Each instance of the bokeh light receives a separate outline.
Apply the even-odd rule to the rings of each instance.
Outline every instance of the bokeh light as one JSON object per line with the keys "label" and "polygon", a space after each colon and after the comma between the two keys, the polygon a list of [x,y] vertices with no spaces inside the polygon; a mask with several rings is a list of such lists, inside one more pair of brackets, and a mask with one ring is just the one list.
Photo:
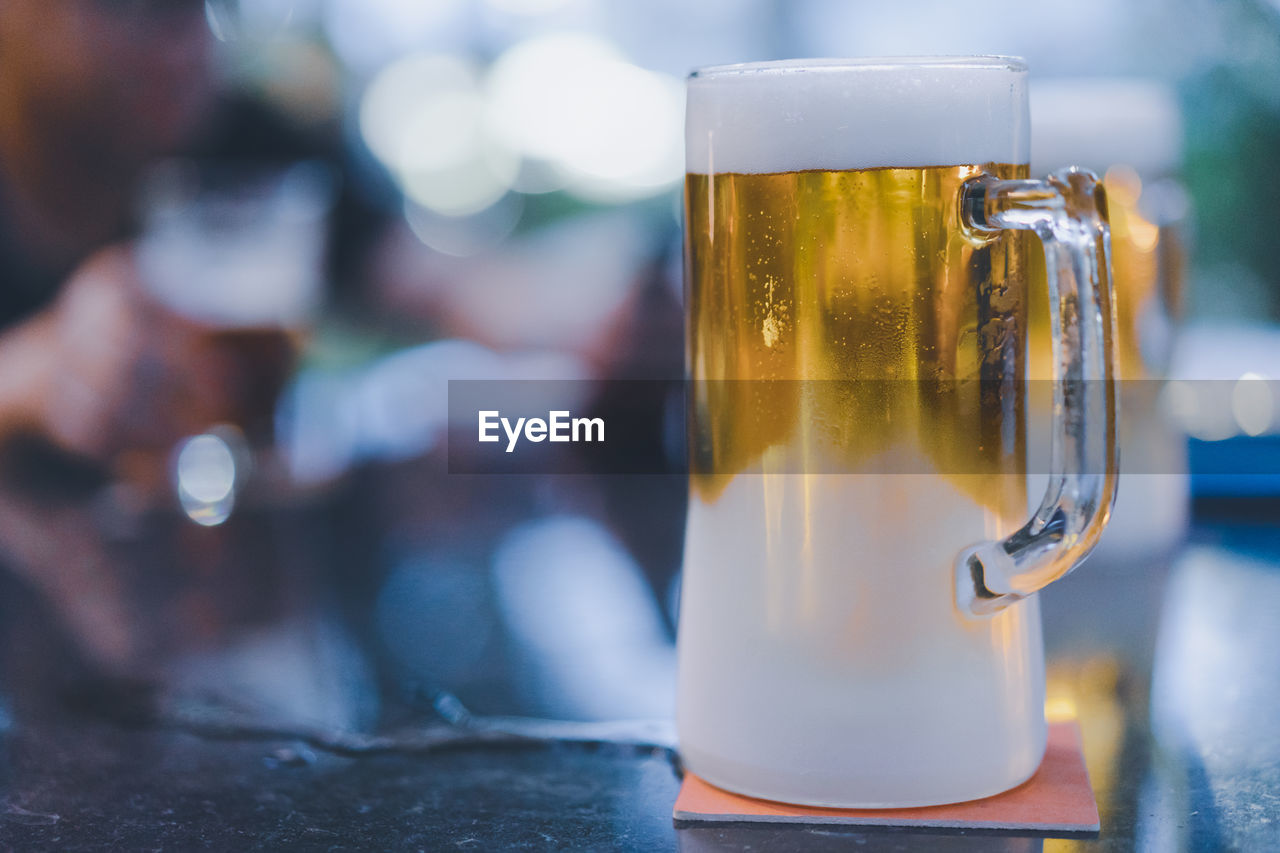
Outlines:
{"label": "bokeh light", "polygon": [[[443,98],[447,105],[450,100],[476,92],[478,84],[478,75],[472,64],[456,55],[419,53],[407,56],[389,65],[378,74],[366,89],[360,104],[359,121],[364,141],[379,160],[390,167],[396,166],[405,143],[406,127],[422,114],[441,110],[436,104]],[[458,145],[457,132],[441,128],[442,139],[435,144],[436,157],[440,158]]]}
{"label": "bokeh light", "polygon": [[203,526],[216,526],[227,520],[234,506],[238,476],[237,452],[228,436],[220,431],[206,433],[188,438],[177,448],[174,459],[174,477],[177,493],[183,510],[191,520]]}
{"label": "bokeh light", "polygon": [[205,0],[206,19],[214,36],[223,42],[237,42],[243,40],[261,41],[276,38],[285,32],[310,26],[318,17],[323,0]]}
{"label": "bokeh light", "polygon": [[[488,140],[477,140],[477,145],[469,150],[464,158],[443,167],[431,169],[405,169],[402,173],[402,186],[407,196],[423,206],[445,215],[464,216],[479,212],[501,199],[513,183],[518,171],[518,159],[500,147],[488,144]],[[410,140],[421,138],[411,134]]]}
{"label": "bokeh light", "polygon": [[1260,374],[1246,371],[1234,385],[1231,396],[1231,410],[1236,423],[1244,434],[1251,436],[1259,436],[1268,431],[1273,421],[1275,404],[1270,383]]}
{"label": "bokeh light", "polygon": [[610,43],[586,34],[558,33],[525,40],[506,51],[493,65],[488,81],[489,103],[494,126],[504,141],[527,158],[553,164],[564,176],[569,191],[593,201],[620,201],[652,195],[670,187],[682,175],[683,88],[675,78],[651,72],[627,62]]}
{"label": "bokeh light", "polygon": [[456,44],[463,38],[469,3],[460,0],[328,0],[323,15],[324,30],[335,51],[347,66],[354,69],[376,69],[387,60],[430,45]]}
{"label": "bokeh light", "polygon": [[367,87],[360,108],[360,130],[369,148],[392,173],[407,196],[422,207],[446,216],[464,216],[480,212],[504,196],[519,172],[519,158],[489,131],[488,114],[475,67],[465,59],[449,54],[412,54],[384,68]]}
{"label": "bokeh light", "polygon": [[453,216],[443,215],[417,204],[411,199],[407,199],[404,206],[405,222],[422,243],[440,253],[456,257],[468,257],[478,255],[497,246],[510,235],[518,224],[524,208],[523,197],[517,193],[509,193],[496,203],[471,216]]}
{"label": "bokeh light", "polygon": [[573,3],[576,0],[485,0],[486,5],[498,12],[531,17],[556,12]]}

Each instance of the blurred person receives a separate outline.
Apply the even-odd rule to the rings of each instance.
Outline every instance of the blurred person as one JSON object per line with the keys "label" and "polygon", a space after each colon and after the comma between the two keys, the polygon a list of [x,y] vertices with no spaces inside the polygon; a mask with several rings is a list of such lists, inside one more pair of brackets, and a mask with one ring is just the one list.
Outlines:
{"label": "blurred person", "polygon": [[[133,245],[140,232],[134,209],[144,177],[155,162],[173,155],[238,162],[343,161],[337,134],[306,133],[257,100],[220,90],[203,2],[196,0],[0,0],[0,445],[18,447],[23,478],[49,495],[54,480],[84,483],[77,495],[93,494],[140,457],[162,464],[174,442],[223,418],[245,377],[286,366],[275,354],[245,359],[195,321],[177,315],[148,294]],[[480,337],[487,328],[497,349],[556,345],[585,357],[605,375],[632,375],[632,361],[659,352],[679,370],[679,310],[652,285],[651,250],[628,217],[592,217],[556,239],[521,241],[483,263],[449,264],[417,243],[402,272],[419,286],[428,278],[440,284],[417,317],[422,327]],[[0,453],[0,540],[10,572],[54,609],[79,652],[99,667],[126,669],[138,656],[145,621],[117,554],[105,545],[87,501],[68,508],[66,500],[10,496],[13,453]],[[392,302],[378,286],[380,268],[394,266],[393,237],[403,236],[344,180],[330,216],[329,278],[374,302]],[[648,496],[617,480],[624,541],[633,546],[645,538],[630,506]],[[502,294],[506,305],[539,306],[547,294],[566,307],[553,330],[531,313],[488,310]],[[656,589],[665,591],[675,560],[671,548],[648,548],[641,560]],[[30,434],[88,465],[34,464]],[[680,524],[682,489],[676,486],[672,508],[663,500],[663,520]],[[666,332],[655,349],[651,326],[655,319]],[[198,531],[207,550],[211,533]]]}
{"label": "blurred person", "polygon": [[[34,434],[86,459],[110,464],[128,449],[166,450],[177,440],[217,422],[251,417],[269,433],[273,401],[293,368],[295,341],[221,334],[168,308],[153,293],[177,291],[188,284],[144,282],[133,243],[139,236],[138,206],[145,181],[159,161],[173,157],[220,164],[248,175],[304,161],[322,161],[341,171],[342,152],[335,127],[302,128],[259,99],[220,85],[214,45],[201,0],[7,0],[0,4],[0,442],[19,434]],[[338,180],[338,195],[327,217],[326,282],[355,280],[365,248],[386,222],[348,181]]]}
{"label": "blurred person", "polygon": [[148,165],[192,139],[213,104],[215,92],[212,50],[202,2],[187,0],[8,0],[0,6],[0,423],[0,438],[22,431],[35,432],[70,451],[101,460],[127,446],[168,441],[182,433],[181,408],[162,404],[203,372],[198,330],[145,300],[132,254],[123,242],[132,236],[135,189]]}
{"label": "blurred person", "polygon": [[[199,330],[148,301],[131,248],[136,187],[150,164],[192,140],[215,100],[215,76],[203,3],[196,0],[6,0],[0,4],[0,446],[0,542],[4,555],[5,628],[13,632],[38,603],[57,613],[58,642],[43,641],[25,653],[41,670],[65,670],[66,659],[54,650],[69,647],[93,669],[120,670],[137,653],[136,622],[127,604],[126,582],[86,500],[108,480],[108,464],[125,447],[164,446],[186,430],[191,408],[173,404],[179,392],[191,392],[207,374]],[[10,634],[4,648],[23,649],[23,640]],[[20,682],[25,680],[7,660],[5,670]],[[42,637],[34,627],[21,636]]]}
{"label": "blurred person", "polygon": [[[127,671],[137,663],[160,613],[152,598],[162,584],[135,581],[147,564],[122,551],[104,529],[101,496],[113,505],[121,490],[104,488],[140,475],[144,498],[166,497],[168,453],[176,442],[252,405],[265,408],[268,427],[275,397],[258,393],[267,385],[278,392],[292,368],[293,349],[246,343],[171,310],[154,297],[135,251],[141,228],[136,205],[154,164],[171,156],[280,165],[329,155],[265,105],[220,86],[215,52],[202,0],[1,0],[0,5],[0,559],[0,627],[11,631],[33,597],[55,616],[55,632],[90,670]],[[210,531],[178,529],[182,556],[164,569],[195,566],[235,538]],[[207,590],[197,590],[205,638],[235,627],[234,607],[209,607]],[[210,576],[210,588],[235,591],[235,561],[228,558]],[[271,563],[256,572],[269,589],[280,569]],[[238,596],[237,607],[261,602],[260,591]],[[181,629],[196,632],[190,619]]]}

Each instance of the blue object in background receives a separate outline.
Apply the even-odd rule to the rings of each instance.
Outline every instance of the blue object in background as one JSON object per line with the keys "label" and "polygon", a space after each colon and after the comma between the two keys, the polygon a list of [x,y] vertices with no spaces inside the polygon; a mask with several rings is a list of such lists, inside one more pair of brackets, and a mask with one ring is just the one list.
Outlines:
{"label": "blue object in background", "polygon": [[1188,453],[1193,498],[1244,497],[1280,497],[1280,435],[1270,434],[1256,437],[1239,436],[1219,441],[1206,441],[1193,438],[1188,439]]}

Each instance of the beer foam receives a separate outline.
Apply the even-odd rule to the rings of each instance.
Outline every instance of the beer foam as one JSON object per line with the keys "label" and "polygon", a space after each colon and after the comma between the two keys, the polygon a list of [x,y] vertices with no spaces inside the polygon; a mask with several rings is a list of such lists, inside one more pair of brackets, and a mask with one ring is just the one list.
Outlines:
{"label": "beer foam", "polygon": [[690,495],[680,607],[677,724],[682,755],[693,772],[757,797],[838,806],[926,805],[968,799],[1006,789],[1032,773],[1043,752],[1043,659],[1038,601],[1031,597],[989,617],[965,618],[955,606],[955,557],[969,544],[1008,534],[1021,519],[998,518],[939,474],[825,475],[738,475],[714,502]]}
{"label": "beer foam", "polygon": [[1029,144],[1026,66],[1020,59],[1005,57],[899,58],[895,59],[799,60],[720,66],[697,71],[689,78],[686,129],[687,171],[698,174],[783,172],[810,169],[847,169],[1028,162]]}

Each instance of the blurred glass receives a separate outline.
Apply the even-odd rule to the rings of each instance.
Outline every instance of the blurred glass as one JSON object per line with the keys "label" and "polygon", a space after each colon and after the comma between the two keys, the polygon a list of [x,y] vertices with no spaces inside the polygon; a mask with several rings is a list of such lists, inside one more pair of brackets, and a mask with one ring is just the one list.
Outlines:
{"label": "blurred glass", "polygon": [[[143,232],[136,251],[144,289],[158,304],[194,325],[205,356],[203,380],[194,392],[197,427],[216,428],[182,442],[176,449],[170,473],[181,505],[193,520],[206,524],[224,521],[250,467],[244,446],[263,448],[272,441],[276,405],[322,302],[326,217],[333,197],[333,180],[326,167],[312,162],[277,168],[235,163],[178,161],[164,163],[150,175],[144,193]],[[219,493],[207,500],[210,489]]]}
{"label": "blurred glass", "polygon": [[213,329],[232,331],[280,329],[304,330],[313,321],[322,298],[325,219],[332,197],[331,177],[323,165],[307,162],[280,169],[250,164],[171,161],[153,170],[144,192],[144,231],[139,243],[139,259],[148,292],[167,308]]}

